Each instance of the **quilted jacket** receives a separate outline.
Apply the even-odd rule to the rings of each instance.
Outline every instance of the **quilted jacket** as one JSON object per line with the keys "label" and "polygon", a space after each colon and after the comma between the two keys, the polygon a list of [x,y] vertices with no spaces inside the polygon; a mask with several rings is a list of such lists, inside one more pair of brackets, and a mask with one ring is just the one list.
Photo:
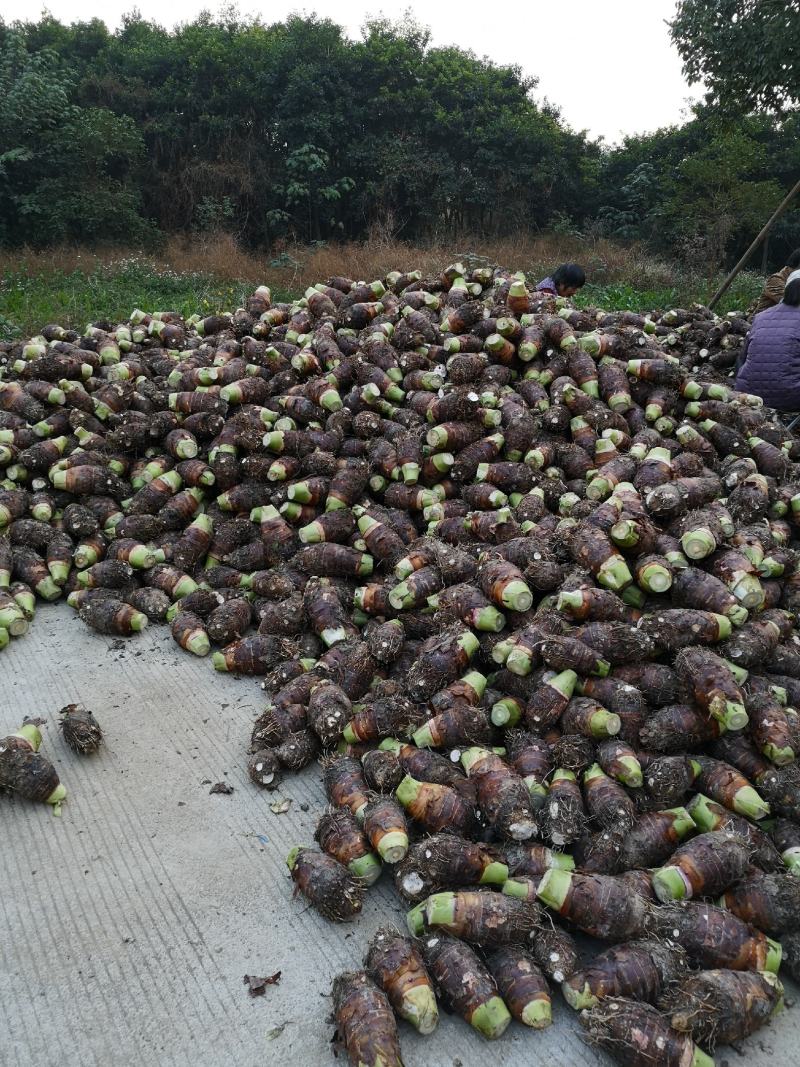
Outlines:
{"label": "quilted jacket", "polygon": [[736,378],[736,386],[739,390],[761,396],[767,406],[783,411],[800,411],[800,308],[781,303],[756,315],[746,341],[746,359]]}

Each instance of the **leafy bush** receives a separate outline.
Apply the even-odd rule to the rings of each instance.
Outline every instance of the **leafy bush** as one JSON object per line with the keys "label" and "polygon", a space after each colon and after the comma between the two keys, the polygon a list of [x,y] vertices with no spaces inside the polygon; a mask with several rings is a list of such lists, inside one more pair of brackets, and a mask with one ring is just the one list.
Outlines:
{"label": "leafy bush", "polygon": [[47,50],[28,53],[23,37],[14,31],[0,35],[0,146],[6,146],[0,156],[0,243],[45,245],[65,241],[93,241],[123,238],[143,245],[152,239],[154,227],[140,216],[141,196],[133,177],[144,152],[144,143],[135,122],[127,116],[118,116],[105,108],[77,106],[72,100],[74,79],[56,54]]}

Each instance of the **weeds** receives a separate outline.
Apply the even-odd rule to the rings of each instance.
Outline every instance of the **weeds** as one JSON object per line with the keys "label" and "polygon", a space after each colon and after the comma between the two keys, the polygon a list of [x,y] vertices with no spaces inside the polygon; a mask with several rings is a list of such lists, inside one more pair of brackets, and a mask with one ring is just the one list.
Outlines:
{"label": "weeds", "polygon": [[[90,321],[127,319],[134,306],[150,310],[174,310],[184,314],[217,312],[238,306],[257,283],[270,285],[277,300],[296,297],[315,281],[338,273],[369,281],[393,269],[421,269],[425,275],[435,273],[456,259],[469,266],[504,265],[520,269],[533,278],[543,277],[562,261],[574,260],[584,265],[590,280],[576,302],[612,310],[625,309],[647,310],[707,301],[719,280],[691,274],[640,247],[561,234],[486,240],[475,238],[448,245],[415,246],[387,238],[339,245],[285,246],[260,254],[242,251],[230,235],[171,238],[157,255],[145,255],[125,249],[56,248],[45,251],[0,252],[0,340],[33,334],[49,321],[81,329]],[[724,299],[719,310],[746,309],[761,289],[761,277],[743,272]]]}

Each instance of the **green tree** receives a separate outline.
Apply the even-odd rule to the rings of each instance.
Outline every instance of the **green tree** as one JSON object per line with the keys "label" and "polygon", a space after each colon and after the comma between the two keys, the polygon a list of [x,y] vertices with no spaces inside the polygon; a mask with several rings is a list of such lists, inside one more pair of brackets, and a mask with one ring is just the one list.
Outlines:
{"label": "green tree", "polygon": [[170,32],[133,14],[105,39],[94,22],[63,26],[49,16],[20,28],[33,55],[43,47],[56,51],[78,76],[70,99],[82,107],[105,108],[134,122],[145,143],[146,161],[139,181],[145,209],[168,232],[224,223],[251,244],[265,244],[280,232],[305,240],[363,236],[374,222],[410,237],[480,231],[494,233],[546,226],[557,213],[585,214],[594,204],[593,187],[599,153],[583,136],[566,129],[553,109],[540,107],[531,99],[535,83],[515,68],[498,66],[456,48],[431,49],[428,31],[411,20],[366,23],[361,41],[349,41],[338,26],[327,20],[295,16],[270,26],[229,13],[217,18],[204,14]]}
{"label": "green tree", "polygon": [[703,264],[714,270],[723,265],[737,233],[751,234],[758,231],[765,218],[781,199],[781,187],[774,180],[755,177],[766,168],[764,148],[740,126],[720,130],[705,147],[682,161],[666,184],[667,197],[660,213],[663,224],[671,230],[676,241],[684,243],[684,258],[694,258],[698,267]]}
{"label": "green tree", "polygon": [[6,32],[0,38],[0,242],[45,244],[68,240],[94,241],[117,238],[143,240],[150,229],[139,214],[140,198],[132,173],[144,148],[134,122],[102,108],[82,108],[71,102],[74,80],[55,54],[46,49],[30,54],[20,33]]}
{"label": "green tree", "polygon": [[[782,194],[793,184],[800,169],[800,113],[794,112],[780,119],[766,115],[750,115],[732,118],[706,106],[697,108],[689,122],[623,140],[622,145],[604,152],[600,172],[600,206],[597,219],[603,231],[619,238],[644,240],[655,248],[690,259],[694,266],[718,265],[722,260],[729,263],[744,251]],[[800,209],[786,214],[769,247],[773,262],[783,264],[786,254],[800,243]]]}
{"label": "green tree", "polygon": [[779,112],[800,102],[800,7],[796,0],[681,0],[670,26],[671,35],[684,61],[684,72],[691,84],[704,81],[708,89],[710,102],[741,111],[764,110]]}

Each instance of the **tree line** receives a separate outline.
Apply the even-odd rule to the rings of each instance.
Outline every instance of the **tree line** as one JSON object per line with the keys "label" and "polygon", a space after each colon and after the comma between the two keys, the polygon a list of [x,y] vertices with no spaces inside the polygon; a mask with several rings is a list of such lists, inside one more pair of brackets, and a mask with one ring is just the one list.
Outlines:
{"label": "tree line", "polygon": [[[736,112],[711,100],[680,125],[633,137],[612,148],[568,127],[556,107],[535,100],[536,79],[454,47],[432,47],[428,31],[413,22],[367,21],[360,40],[353,41],[331,20],[294,16],[273,25],[233,15],[203,15],[169,31],[134,14],[112,33],[99,19],[65,25],[47,14],[37,22],[0,24],[0,245],[44,245],[66,242],[156,243],[162,234],[224,229],[254,248],[285,238],[307,242],[363,238],[376,223],[404,240],[447,239],[466,234],[497,236],[556,229],[646,241],[654,249],[718,267],[740,251],[800,172],[800,119],[795,109],[780,115]],[[776,259],[800,239],[800,210],[784,218],[771,245]]]}

